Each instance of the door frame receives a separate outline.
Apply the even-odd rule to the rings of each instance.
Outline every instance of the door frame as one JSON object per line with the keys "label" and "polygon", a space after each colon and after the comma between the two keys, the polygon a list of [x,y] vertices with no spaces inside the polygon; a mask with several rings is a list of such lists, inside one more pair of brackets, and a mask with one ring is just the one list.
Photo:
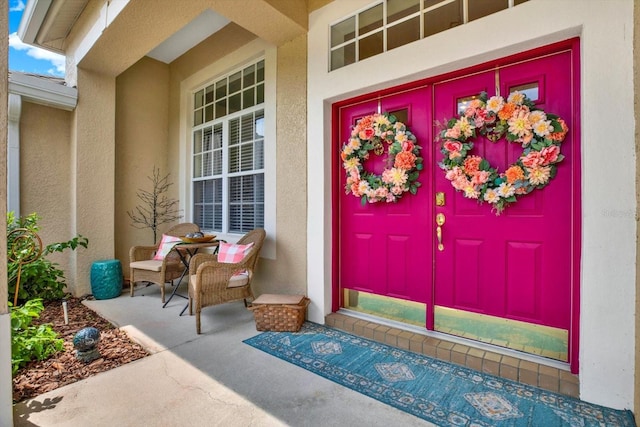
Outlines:
{"label": "door frame", "polygon": [[[331,275],[332,291],[332,312],[338,311],[341,306],[341,293],[339,287],[339,193],[340,175],[343,171],[338,160],[341,146],[340,135],[340,109],[353,104],[376,99],[395,93],[460,77],[502,66],[554,53],[563,50],[570,50],[572,54],[572,88],[571,104],[573,128],[573,136],[572,140],[575,165],[572,178],[573,188],[579,190],[572,193],[571,205],[572,215],[572,238],[571,247],[573,263],[571,273],[571,324],[569,330],[569,362],[572,373],[577,374],[579,370],[580,293],[582,212],[581,203],[581,156],[580,63],[580,38],[573,38],[564,41],[479,64],[456,71],[386,88],[343,100],[332,104],[331,118],[332,122],[331,169],[332,235]],[[433,308],[427,314],[427,326],[433,329]],[[429,295],[428,307],[433,307],[433,288]],[[428,185],[433,186],[433,179]]]}

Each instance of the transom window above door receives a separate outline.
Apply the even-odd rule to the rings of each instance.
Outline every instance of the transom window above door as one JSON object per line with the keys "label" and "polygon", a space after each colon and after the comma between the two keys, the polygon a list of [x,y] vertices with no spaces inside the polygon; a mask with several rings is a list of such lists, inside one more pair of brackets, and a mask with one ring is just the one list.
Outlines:
{"label": "transom window above door", "polygon": [[331,26],[330,37],[329,71],[334,70],[409,43],[520,4],[529,0],[384,0],[367,7]]}

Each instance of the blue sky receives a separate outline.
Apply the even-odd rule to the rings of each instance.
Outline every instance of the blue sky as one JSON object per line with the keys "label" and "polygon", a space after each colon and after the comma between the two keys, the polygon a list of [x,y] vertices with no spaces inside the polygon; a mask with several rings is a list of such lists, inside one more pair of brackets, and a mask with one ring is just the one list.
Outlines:
{"label": "blue sky", "polygon": [[65,57],[49,51],[24,44],[17,36],[17,32],[25,6],[27,0],[9,0],[9,70],[16,71],[64,77]]}

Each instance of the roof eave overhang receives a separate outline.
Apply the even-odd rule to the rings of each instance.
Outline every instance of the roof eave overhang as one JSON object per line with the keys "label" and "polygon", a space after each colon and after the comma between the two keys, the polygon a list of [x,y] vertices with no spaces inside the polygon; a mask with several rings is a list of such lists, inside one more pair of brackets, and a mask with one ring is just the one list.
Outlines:
{"label": "roof eave overhang", "polygon": [[44,79],[28,75],[22,73],[12,72],[9,78],[8,87],[8,92],[11,94],[19,95],[27,101],[34,103],[69,111],[74,110],[77,104],[77,89]]}
{"label": "roof eave overhang", "polygon": [[52,49],[48,46],[43,46],[37,43],[37,38],[39,33],[45,20],[52,3],[52,0],[33,0],[27,2],[17,33],[19,37],[24,43],[40,47],[50,50]]}

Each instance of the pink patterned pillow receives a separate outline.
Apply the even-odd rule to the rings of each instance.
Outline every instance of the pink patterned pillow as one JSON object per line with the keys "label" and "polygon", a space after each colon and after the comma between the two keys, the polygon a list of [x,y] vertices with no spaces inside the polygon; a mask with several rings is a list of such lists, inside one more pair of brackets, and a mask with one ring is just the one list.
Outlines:
{"label": "pink patterned pillow", "polygon": [[161,242],[155,255],[153,259],[156,260],[163,260],[172,249],[175,244],[181,242],[181,238],[163,234]]}
{"label": "pink patterned pillow", "polygon": [[237,263],[243,260],[247,256],[254,244],[253,242],[246,245],[233,244],[222,242],[220,244],[218,255],[218,261],[224,263]]}

